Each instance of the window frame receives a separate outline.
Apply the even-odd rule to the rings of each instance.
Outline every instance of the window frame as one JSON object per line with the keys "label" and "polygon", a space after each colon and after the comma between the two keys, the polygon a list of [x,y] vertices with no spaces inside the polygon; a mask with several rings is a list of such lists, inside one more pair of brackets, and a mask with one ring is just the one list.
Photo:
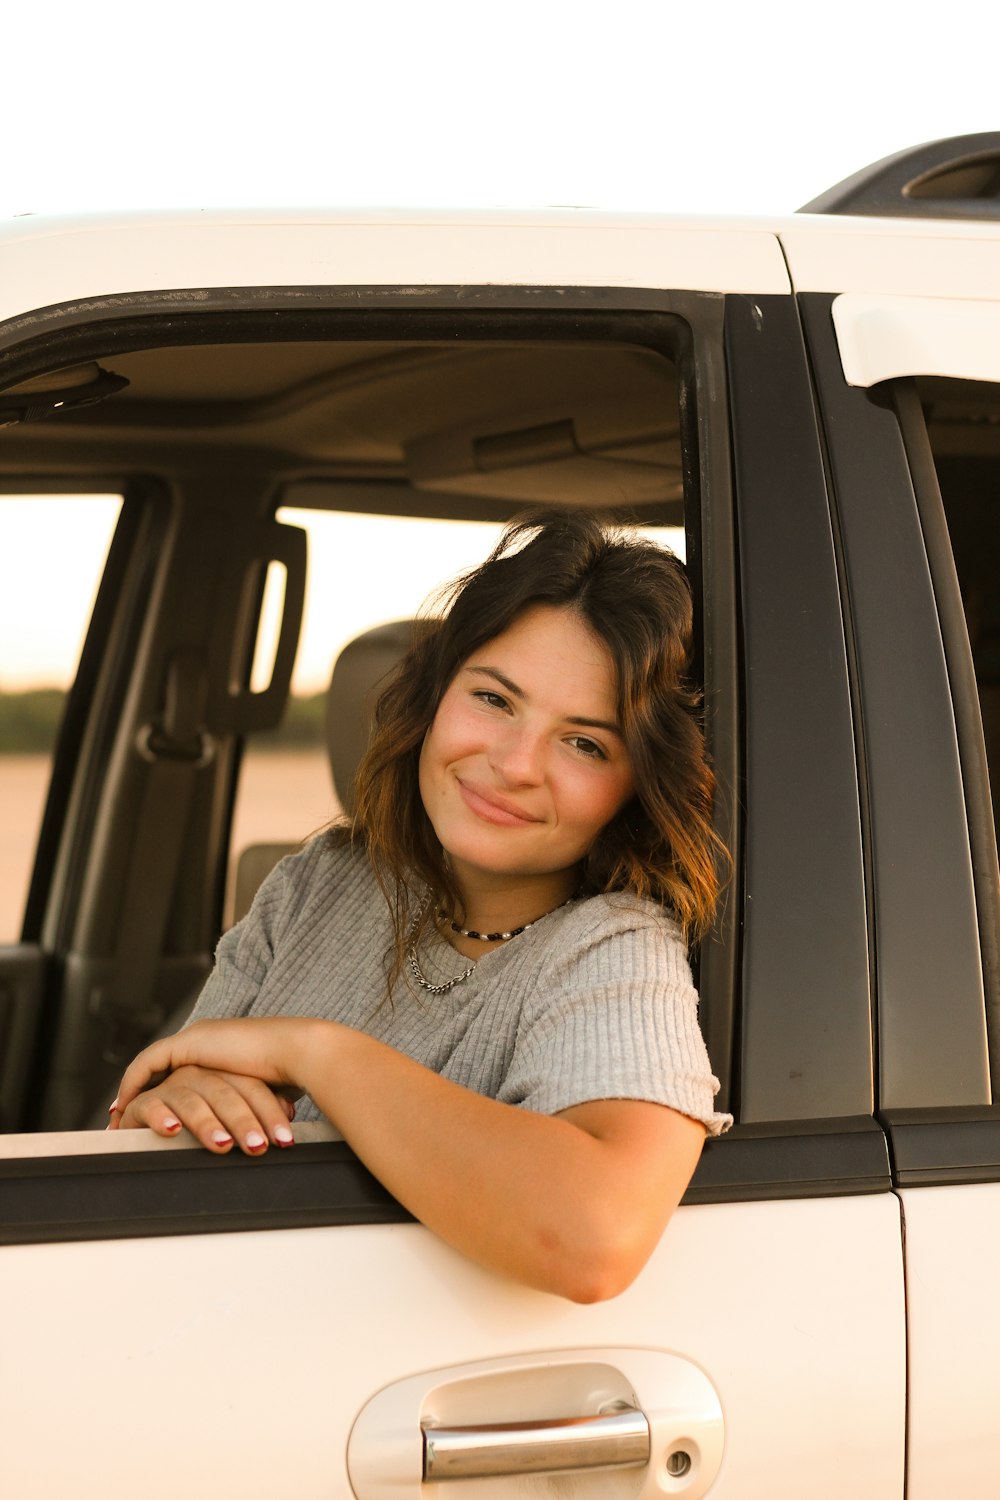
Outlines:
{"label": "window frame", "polygon": [[[723,784],[735,785],[738,772],[738,689],[736,681],[736,628],[731,601],[732,536],[729,451],[723,422],[708,422],[708,413],[724,383],[720,336],[723,300],[717,293],[578,287],[426,287],[418,290],[380,287],[222,287],[120,296],[47,308],[45,333],[24,339],[23,319],[0,326],[0,365],[6,382],[28,379],[69,359],[81,361],[135,348],[275,338],[276,315],[283,315],[285,337],[379,337],[385,326],[414,339],[443,336],[460,322],[463,336],[488,340],[519,335],[541,343],[549,338],[609,339],[651,347],[670,358],[695,398],[681,406],[687,493],[695,492],[696,506],[686,504],[689,545],[688,563],[698,600],[700,652],[709,681],[711,750]],[[701,956],[707,1026],[725,1088],[728,1078],[736,929],[730,906],[723,910],[718,938]],[[47,941],[55,936],[41,917],[49,882],[40,868],[33,894],[32,930],[44,929]],[[723,837],[732,847],[740,836],[735,806],[721,810]],[[60,919],[58,939],[65,940],[73,917],[67,909]],[[386,486],[378,485],[377,507],[388,511]],[[215,886],[221,916],[224,868]],[[706,600],[725,603],[701,615]],[[234,776],[239,751],[231,757],[230,773]],[[144,486],[138,475],[131,487]],[[511,502],[510,515],[522,508]]]}

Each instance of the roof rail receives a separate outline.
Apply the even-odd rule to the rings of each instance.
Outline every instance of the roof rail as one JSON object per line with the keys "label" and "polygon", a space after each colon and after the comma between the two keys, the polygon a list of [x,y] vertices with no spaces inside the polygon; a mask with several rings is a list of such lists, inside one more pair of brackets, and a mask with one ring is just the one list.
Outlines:
{"label": "roof rail", "polygon": [[1000,219],[1000,132],[986,132],[935,140],[889,156],[865,168],[822,193],[798,211],[805,213],[986,220]]}

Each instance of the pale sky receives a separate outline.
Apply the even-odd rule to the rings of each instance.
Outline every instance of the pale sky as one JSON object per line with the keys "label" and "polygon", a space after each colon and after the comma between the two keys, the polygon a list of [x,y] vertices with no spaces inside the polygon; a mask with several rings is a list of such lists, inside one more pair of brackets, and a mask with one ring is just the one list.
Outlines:
{"label": "pale sky", "polygon": [[74,675],[82,642],[120,506],[119,496],[89,495],[85,497],[33,496],[28,500],[0,495],[0,692],[36,686],[67,687]]}
{"label": "pale sky", "polygon": [[[415,615],[433,589],[482,561],[499,535],[499,525],[288,510],[279,512],[279,520],[308,529],[309,569],[304,618],[293,680],[293,690],[305,694],[327,688],[334,659],[345,642],[372,625]],[[117,496],[35,496],[27,500],[0,496],[0,692],[39,686],[67,686],[72,679],[120,504]],[[279,587],[259,629],[258,652],[261,670],[253,685],[258,691],[268,683],[282,596]],[[646,533],[683,555],[684,531],[665,528]],[[380,558],[383,564],[365,573],[363,589],[358,587],[357,558]],[[392,559],[404,559],[403,567],[391,567]]]}
{"label": "pale sky", "polygon": [[4,139],[0,218],[15,213],[181,206],[298,205],[583,205],[677,212],[787,212],[872,160],[923,140],[997,127],[998,7],[987,0],[951,0],[950,5],[848,0],[824,7],[806,0],[613,0],[511,0],[489,5],[469,0],[169,0],[105,0],[97,7],[71,0],[2,4]]}
{"label": "pale sky", "polygon": [[[96,9],[68,0],[3,5],[3,108],[6,145],[0,177],[0,220],[11,215],[177,207],[398,205],[459,207],[575,205],[683,213],[786,213],[878,157],[924,140],[1000,127],[997,99],[998,7],[958,0],[945,7],[842,0],[832,8],[785,0],[587,4],[585,0],[511,0],[488,6],[469,0],[283,0],[278,6],[254,0],[106,0]],[[12,500],[0,500],[0,687],[67,676],[107,542],[110,510],[63,508],[47,568],[48,606],[23,563],[26,542]],[[378,619],[409,613],[435,579],[479,559],[488,544],[455,533],[454,544],[427,543],[429,574],[413,541],[405,577],[386,576],[384,601],[369,590],[350,607]],[[318,632],[325,660],[299,662],[299,688],[324,680],[340,625],[330,620]]]}

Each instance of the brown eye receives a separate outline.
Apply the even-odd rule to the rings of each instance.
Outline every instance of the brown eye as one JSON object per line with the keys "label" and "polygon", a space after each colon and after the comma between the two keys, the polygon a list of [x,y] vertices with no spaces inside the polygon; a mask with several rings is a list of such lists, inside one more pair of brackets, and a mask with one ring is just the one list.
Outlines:
{"label": "brown eye", "polygon": [[601,746],[592,740],[582,736],[576,736],[570,742],[578,752],[586,758],[606,760],[607,756]]}

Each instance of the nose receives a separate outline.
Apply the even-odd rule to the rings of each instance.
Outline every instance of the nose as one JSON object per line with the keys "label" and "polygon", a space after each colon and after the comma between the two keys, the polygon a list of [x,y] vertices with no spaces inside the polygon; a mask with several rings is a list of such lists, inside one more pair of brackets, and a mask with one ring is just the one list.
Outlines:
{"label": "nose", "polygon": [[540,785],[544,779],[543,747],[542,738],[522,724],[513,724],[493,741],[489,754],[489,761],[492,769],[505,784],[511,787]]}

